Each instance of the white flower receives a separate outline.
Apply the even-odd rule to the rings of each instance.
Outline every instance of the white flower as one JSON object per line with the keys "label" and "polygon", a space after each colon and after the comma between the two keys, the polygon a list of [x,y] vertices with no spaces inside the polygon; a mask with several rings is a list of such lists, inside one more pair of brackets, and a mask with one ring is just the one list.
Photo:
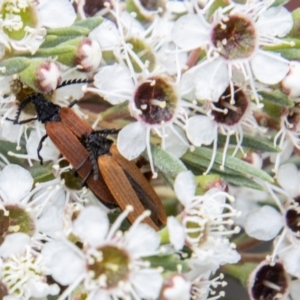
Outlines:
{"label": "white flower", "polygon": [[74,221],[73,230],[73,234],[79,238],[83,243],[83,248],[81,250],[67,241],[56,241],[48,242],[43,248],[42,253],[54,279],[64,285],[69,285],[69,288],[63,293],[62,298],[68,295],[82,282],[83,290],[89,295],[90,299],[128,299],[130,295],[134,295],[135,299],[156,299],[159,294],[162,283],[162,278],[159,270],[150,269],[147,263],[141,260],[142,257],[149,256],[156,254],[160,243],[160,239],[156,232],[147,225],[139,223],[144,219],[146,215],[141,215],[127,232],[123,233],[117,230],[121,223],[126,217],[131,210],[131,207],[125,210],[118,218],[109,230],[108,216],[99,208],[90,206],[82,210],[78,218]]}
{"label": "white flower", "polygon": [[[244,132],[250,129],[259,129],[255,119],[252,114],[250,103],[250,97],[247,92],[235,85],[233,88],[228,87],[218,100],[213,103],[208,102],[206,115],[196,115],[189,118],[186,122],[186,130],[187,136],[193,145],[199,147],[203,145],[209,145],[213,142],[213,151],[210,163],[205,173],[208,173],[213,165],[217,151],[218,133],[226,136],[225,146],[223,152],[222,163],[219,169],[224,170],[225,161],[229,144],[229,140],[231,136],[235,135],[237,145],[232,155],[234,156],[240,149],[244,155],[244,152],[242,146]],[[195,110],[203,111],[195,106]],[[230,94],[233,90],[234,95]]]}
{"label": "white flower", "polygon": [[[42,231],[39,222],[40,219],[46,206],[50,209],[51,205],[47,206],[47,204],[51,199],[53,201],[52,197],[59,202],[62,198],[56,193],[59,191],[59,187],[49,190],[41,185],[33,189],[32,190],[33,179],[29,172],[25,169],[17,165],[9,164],[0,172],[0,209],[3,211],[1,215],[1,223],[6,224],[2,229],[2,238],[4,239],[17,232],[26,234],[35,239],[41,239],[44,237],[39,233]],[[52,220],[51,226],[55,226],[60,220]]]}
{"label": "white flower", "polygon": [[172,77],[165,74],[155,73],[142,76],[135,82],[136,73],[130,73],[130,70],[119,64],[115,64],[101,68],[95,76],[95,85],[98,89],[92,88],[88,88],[87,90],[101,94],[104,98],[112,104],[117,104],[129,100],[129,106],[132,116],[136,118],[137,122],[131,123],[125,126],[119,133],[117,143],[118,149],[123,156],[130,160],[137,158],[146,148],[153,174],[155,175],[150,145],[150,134],[152,129],[162,140],[162,147],[174,154],[183,155],[189,146],[184,136],[183,131],[173,124],[183,125],[176,121],[183,109],[180,106],[180,99],[177,86]]}
{"label": "white flower", "polygon": [[205,264],[209,264],[212,271],[216,270],[220,264],[233,263],[237,262],[241,256],[233,249],[229,242],[224,236],[239,232],[239,227],[231,228],[233,222],[231,217],[239,215],[230,205],[226,203],[226,199],[234,200],[228,194],[215,188],[211,189],[202,196],[195,196],[196,187],[192,173],[188,171],[179,174],[176,178],[174,186],[175,191],[178,198],[183,205],[184,209],[180,216],[180,221],[172,217],[168,217],[168,228],[171,242],[176,250],[180,250],[185,243],[191,248],[195,256]]}
{"label": "white flower", "polygon": [[76,18],[76,15],[71,3],[67,0],[54,0],[50,1],[44,0],[40,1],[26,0],[0,0],[0,9],[2,17],[0,42],[9,48],[10,46],[15,49],[21,51],[29,51],[33,53],[38,49],[46,33],[46,28],[51,28],[66,27],[72,25]]}
{"label": "white flower", "polygon": [[12,299],[28,300],[34,298],[42,298],[48,295],[57,295],[59,292],[59,288],[57,284],[47,284],[47,270],[42,262],[40,254],[32,249],[30,243],[30,237],[23,233],[16,233],[7,237],[0,248],[0,254],[2,258],[2,262],[0,274],[1,282],[7,291],[8,295],[12,297]]}
{"label": "white flower", "polygon": [[207,52],[207,59],[201,62],[189,71],[195,73],[194,82],[197,98],[215,101],[219,98],[229,84],[233,89],[233,72],[242,72],[245,81],[249,81],[254,96],[257,102],[259,102],[258,96],[254,84],[254,78],[266,84],[275,84],[280,82],[285,76],[289,69],[289,62],[281,57],[277,54],[261,50],[264,45],[275,45],[282,42],[276,37],[284,37],[292,28],[293,22],[291,15],[286,9],[280,6],[276,7],[270,7],[273,1],[260,1],[248,2],[242,5],[232,2],[229,6],[222,8],[216,10],[208,23],[205,18],[206,6],[202,11],[198,9],[196,14],[188,14],[183,16],[176,21],[172,32],[173,40],[177,45],[187,51],[198,48],[205,48]]}

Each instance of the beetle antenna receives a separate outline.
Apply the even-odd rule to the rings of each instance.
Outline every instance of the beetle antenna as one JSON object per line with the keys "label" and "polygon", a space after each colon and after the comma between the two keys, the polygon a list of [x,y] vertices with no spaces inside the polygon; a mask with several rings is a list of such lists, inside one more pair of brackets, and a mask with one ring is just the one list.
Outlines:
{"label": "beetle antenna", "polygon": [[56,89],[60,89],[59,88],[74,84],[80,84],[91,83],[95,81],[92,79],[71,79],[69,80],[64,81],[59,85],[58,85]]}

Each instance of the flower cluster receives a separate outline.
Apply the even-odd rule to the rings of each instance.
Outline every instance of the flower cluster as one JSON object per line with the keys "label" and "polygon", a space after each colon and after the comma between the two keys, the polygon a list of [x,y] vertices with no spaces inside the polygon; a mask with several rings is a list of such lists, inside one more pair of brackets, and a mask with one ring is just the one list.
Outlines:
{"label": "flower cluster", "polygon": [[[2,0],[0,7],[0,298],[6,300],[52,299],[125,300],[216,300],[232,294],[229,276],[238,279],[251,300],[299,299],[300,290],[300,159],[300,90],[298,82],[300,77],[300,16],[298,10],[291,13],[283,6],[289,0],[125,0],[94,1],[90,0]],[[260,243],[264,251],[252,253],[251,248]],[[73,121],[65,117],[72,110]]]}

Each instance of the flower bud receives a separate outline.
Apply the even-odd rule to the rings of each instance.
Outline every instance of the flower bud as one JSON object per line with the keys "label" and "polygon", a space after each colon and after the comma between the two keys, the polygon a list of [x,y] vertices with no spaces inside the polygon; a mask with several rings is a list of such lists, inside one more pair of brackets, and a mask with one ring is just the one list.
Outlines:
{"label": "flower bud", "polygon": [[196,187],[197,187],[196,191],[196,195],[203,195],[209,190],[213,188],[216,188],[221,190],[222,191],[227,191],[228,189],[228,187],[226,183],[219,175],[214,174],[212,175],[205,175],[197,176],[195,177],[196,183]]}
{"label": "flower bud", "polygon": [[34,90],[45,94],[50,92],[56,89],[57,85],[59,85],[61,81],[61,74],[59,65],[55,62],[50,60],[42,60],[38,59],[32,61],[29,67],[22,71],[19,75],[23,83],[30,87]]}
{"label": "flower bud", "polygon": [[159,299],[166,300],[175,300],[179,299],[184,300],[189,300],[191,295],[190,296],[191,290],[191,282],[188,281],[183,275],[177,274],[167,279],[164,284],[161,293],[161,298]]}
{"label": "flower bud", "polygon": [[281,83],[281,90],[288,95],[292,97],[299,97],[300,95],[300,87],[299,83],[300,73],[300,62],[295,61],[291,61],[290,64],[290,69],[288,73]]}
{"label": "flower bud", "polygon": [[79,43],[77,50],[76,57],[76,64],[81,67],[78,68],[81,70],[87,72],[91,71],[95,71],[99,66],[102,58],[102,52],[98,43],[92,39],[86,38]]}

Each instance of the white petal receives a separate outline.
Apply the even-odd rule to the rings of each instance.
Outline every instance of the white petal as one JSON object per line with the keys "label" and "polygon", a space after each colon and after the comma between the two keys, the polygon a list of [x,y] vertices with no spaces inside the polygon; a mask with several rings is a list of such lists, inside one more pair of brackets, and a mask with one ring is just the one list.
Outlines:
{"label": "white petal", "polygon": [[121,22],[124,27],[128,30],[130,31],[130,35],[133,36],[141,36],[143,35],[145,30],[141,23],[128,12],[126,10],[121,12]]}
{"label": "white petal", "polygon": [[176,52],[176,48],[174,43],[169,43],[162,46],[157,53],[157,56],[160,63],[160,67],[162,67],[168,74],[172,75],[176,75],[178,71],[177,63],[179,66],[179,68],[181,71],[186,64],[187,58],[187,53],[183,52],[178,53]]}
{"label": "white petal", "polygon": [[290,69],[287,75],[283,80],[281,83],[281,87],[284,91],[286,93],[290,96],[293,97],[299,97],[300,95],[300,87],[299,83],[300,71],[300,63],[297,61],[291,61],[290,64]]}
{"label": "white petal", "polygon": [[280,259],[283,263],[286,271],[290,274],[300,279],[300,249],[298,244],[291,245],[285,242],[283,242],[280,246],[280,249],[284,250],[283,251],[279,251],[279,255]]}
{"label": "white petal", "polygon": [[78,236],[81,240],[86,242],[90,245],[97,247],[102,243],[108,231],[109,227],[109,223],[108,219],[107,214],[98,207],[94,206],[90,206],[83,209],[80,213],[78,217],[74,222],[73,227],[73,233]]}
{"label": "white petal", "polygon": [[196,189],[196,185],[194,176],[192,172],[190,171],[185,171],[180,173],[179,173],[176,178],[174,184],[174,189],[177,197],[184,206],[188,206],[192,200],[195,195]]}
{"label": "white petal", "polygon": [[43,24],[41,25],[51,28],[67,27],[73,24],[76,18],[76,14],[72,5],[68,0],[50,0],[52,1],[45,0],[40,1],[38,6],[40,22]]}
{"label": "white petal", "polygon": [[40,298],[46,297],[47,295],[52,294],[53,296],[53,292],[56,292],[55,295],[59,293],[60,289],[58,285],[55,284],[55,285],[50,286],[46,283],[39,281],[35,281],[32,277],[27,284],[29,291],[30,289],[31,296],[35,298],[39,298],[41,300]]}
{"label": "white petal", "polygon": [[102,67],[99,71],[94,77],[94,85],[99,89],[98,93],[106,100],[112,104],[115,105],[131,99],[134,89],[134,85],[130,73],[128,69],[118,64],[114,64],[114,65]]}
{"label": "white petal", "polygon": [[56,253],[60,251],[64,251],[68,250],[68,246],[62,242],[61,241],[53,240],[50,242],[45,243],[42,249],[42,256],[43,262],[45,266],[51,266],[52,260],[52,256],[56,254]]}
{"label": "white petal", "polygon": [[209,39],[210,27],[202,15],[190,14],[180,17],[175,23],[171,35],[172,35],[172,39],[176,45],[182,48],[187,49],[192,49],[200,47],[208,43]]}
{"label": "white petal", "polygon": [[[10,121],[4,121],[0,128],[1,132],[1,139],[2,139],[15,143],[18,141],[20,133],[20,130],[22,125],[14,124]],[[15,116],[11,117],[14,118],[14,117]]]}
{"label": "white petal", "polygon": [[158,272],[147,272],[147,270],[143,270],[138,272],[133,275],[132,282],[140,297],[140,298],[145,299],[157,299],[159,295],[162,286],[163,280],[162,275]]}
{"label": "white petal", "polygon": [[52,277],[59,283],[63,285],[68,285],[75,281],[79,277],[86,272],[86,262],[76,253],[70,249],[66,249],[64,250],[58,251],[52,256],[51,263],[48,267],[50,268]]}
{"label": "white petal", "polygon": [[183,227],[175,217],[171,216],[167,218],[167,226],[169,234],[170,241],[171,243],[177,251],[182,249],[185,243],[185,232]]}
{"label": "white petal", "polygon": [[106,19],[104,19],[104,21],[97,27],[90,32],[89,37],[97,41],[100,45],[102,51],[104,51],[107,49],[112,49],[120,44],[121,41],[119,35],[118,29],[117,29],[115,24],[111,21]]}
{"label": "white petal", "polygon": [[230,81],[229,79],[228,68],[225,61],[221,57],[212,61],[205,61],[196,67],[197,69],[195,75],[196,95],[197,99],[207,100],[217,102],[228,86]]}
{"label": "white petal", "polygon": [[27,235],[23,233],[14,233],[5,237],[4,242],[1,244],[0,249],[0,256],[4,258],[6,258],[10,256],[20,254],[24,251],[25,251],[27,245],[30,245],[30,237]]}
{"label": "white petal", "polygon": [[296,280],[291,281],[290,285],[290,289],[289,290],[293,300],[296,300],[300,294],[300,280],[298,279]]}
{"label": "white petal", "polygon": [[284,60],[279,54],[268,52],[260,51],[252,58],[251,63],[252,69],[256,79],[263,83],[268,84],[276,84],[280,82],[285,77],[289,70],[289,62]]}
{"label": "white petal", "polygon": [[135,159],[136,158],[145,150],[146,146],[146,128],[140,122],[136,122],[127,125],[119,132],[117,142],[117,146],[119,151],[123,156],[129,160]]}
{"label": "white petal", "polygon": [[31,191],[33,183],[33,179],[30,173],[25,169],[17,165],[11,164],[5,167],[0,174],[0,189],[3,194],[9,202],[19,202],[23,198]]}
{"label": "white petal", "polygon": [[277,236],[277,235],[282,228],[283,224],[282,216],[277,210],[270,206],[262,206],[262,207],[248,214],[246,218],[245,230],[248,235],[255,238],[259,240],[267,241],[272,239]]}
{"label": "white petal", "polygon": [[154,254],[157,250],[159,246],[160,242],[160,237],[154,229],[145,224],[140,224],[132,229],[134,230],[129,230],[128,234],[126,237],[126,248],[129,252],[134,258],[139,258],[143,256],[150,256]]}
{"label": "white petal", "polygon": [[167,281],[167,283],[170,282],[163,290],[163,299],[168,300],[189,300],[190,298],[191,282],[187,281],[183,276],[179,275],[176,275]]}
{"label": "white petal", "polygon": [[262,14],[261,14],[256,23],[258,30],[259,36],[264,36],[268,35],[273,36],[283,37],[289,33],[292,28],[293,24],[293,19],[291,13],[287,9],[282,6],[278,6],[276,7],[272,7],[267,10]]}
{"label": "white petal", "polygon": [[[60,152],[49,138],[46,138],[46,139],[43,144],[42,150],[40,151],[40,155],[41,155],[44,161],[56,161],[60,155]],[[37,148],[38,148],[41,137],[36,130],[31,130],[30,135],[26,145],[27,152],[30,157],[36,160],[39,160],[37,154]]]}
{"label": "white petal", "polygon": [[217,125],[208,117],[206,116],[202,116],[198,115],[200,116],[194,116],[188,119],[186,132],[187,134],[188,139],[190,140],[192,144],[198,147],[202,145],[210,145],[214,140],[216,136]]}
{"label": "white petal", "polygon": [[195,97],[194,92],[195,94],[195,79],[197,68],[192,68],[190,69],[182,75],[180,85],[180,92],[181,96],[184,96],[184,100],[185,99],[193,101]]}
{"label": "white petal", "polygon": [[297,168],[294,164],[285,164],[281,166],[280,167],[277,174],[277,179],[279,183],[284,190],[289,193],[291,197],[294,197],[298,195],[299,183],[299,174]]}
{"label": "white petal", "polygon": [[37,222],[39,231],[44,233],[53,237],[58,236],[63,227],[63,214],[60,214],[58,210],[55,206],[51,206],[44,210],[43,213]]}
{"label": "white petal", "polygon": [[167,136],[165,140],[165,150],[173,155],[178,158],[182,156],[189,149],[189,145],[182,128],[175,126],[174,125],[173,130],[169,127],[166,128],[166,134]]}

